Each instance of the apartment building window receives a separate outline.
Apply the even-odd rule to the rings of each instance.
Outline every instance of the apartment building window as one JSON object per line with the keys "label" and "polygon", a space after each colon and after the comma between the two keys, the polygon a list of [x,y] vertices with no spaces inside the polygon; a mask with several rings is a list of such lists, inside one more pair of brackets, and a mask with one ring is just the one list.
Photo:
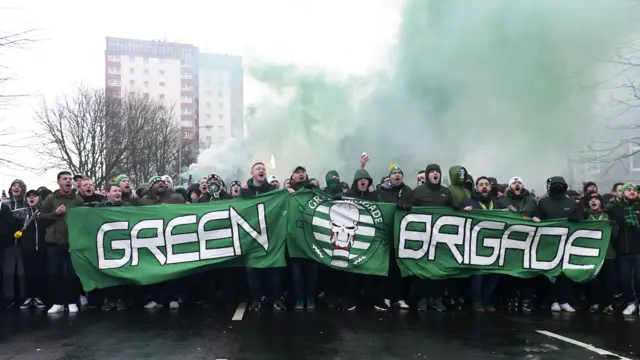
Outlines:
{"label": "apartment building window", "polygon": [[159,86],[162,87],[166,86],[165,85],[165,82],[159,82]]}
{"label": "apartment building window", "polygon": [[630,147],[629,157],[630,163],[630,170],[633,171],[640,171],[640,145],[635,144],[631,144]]}
{"label": "apartment building window", "polygon": [[108,69],[108,73],[113,74],[120,74],[120,68],[114,67],[109,67]]}
{"label": "apartment building window", "polygon": [[206,114],[206,118],[207,120],[211,120],[211,114]]}
{"label": "apartment building window", "polygon": [[182,88],[182,90],[187,91],[193,90],[193,86],[191,85],[183,85]]}
{"label": "apartment building window", "polygon": [[108,60],[110,61],[119,62],[120,60],[120,55],[110,54],[108,56]]}
{"label": "apartment building window", "polygon": [[181,114],[185,115],[189,115],[193,114],[193,111],[191,109],[187,108],[181,108]]}
{"label": "apartment building window", "polygon": [[206,136],[206,140],[207,146],[210,146],[212,140],[211,136]]}
{"label": "apartment building window", "polygon": [[223,96],[223,92],[218,92],[218,97],[222,98]]}
{"label": "apartment building window", "polygon": [[186,139],[190,139],[190,137],[191,137],[189,132],[184,132],[184,138]]}
{"label": "apartment building window", "polygon": [[182,73],[181,75],[181,79],[192,79],[193,77],[193,75],[188,73]]}
{"label": "apartment building window", "polygon": [[205,108],[211,108],[211,103],[210,102],[206,102],[205,106],[207,107]]}
{"label": "apartment building window", "polygon": [[182,120],[181,122],[181,126],[184,127],[192,127],[192,122],[188,120]]}
{"label": "apartment building window", "polygon": [[221,109],[223,108],[223,103],[221,102],[218,103],[218,108]]}
{"label": "apartment building window", "polygon": [[130,86],[135,86],[135,80],[130,80],[129,83]]}
{"label": "apartment building window", "polygon": [[160,68],[159,73],[160,75],[164,75],[165,74],[165,70],[161,69]]}
{"label": "apartment building window", "polygon": [[181,102],[186,103],[192,103],[193,99],[189,96],[182,96],[181,98]]}
{"label": "apartment building window", "polygon": [[211,94],[211,91],[207,91],[204,93],[208,96],[212,95]]}
{"label": "apartment building window", "polygon": [[135,92],[131,91],[130,93],[129,91],[129,96],[131,97],[135,96]]}
{"label": "apartment building window", "polygon": [[143,72],[144,75],[149,75],[149,69],[144,69]]}
{"label": "apartment building window", "polygon": [[180,61],[180,66],[183,67],[187,67],[188,65],[187,61],[183,60]]}
{"label": "apartment building window", "polygon": [[223,120],[224,119],[224,115],[222,114],[218,114],[218,116],[219,120]]}
{"label": "apartment building window", "polygon": [[143,63],[148,64],[149,62],[149,58],[145,56],[143,59]]}
{"label": "apartment building window", "polygon": [[149,81],[145,81],[143,82],[145,87],[148,87],[149,85]]}
{"label": "apartment building window", "polygon": [[110,79],[108,81],[109,86],[120,86],[120,80]]}
{"label": "apartment building window", "polygon": [[135,68],[130,68],[129,71],[130,74],[134,74],[135,72]]}
{"label": "apartment building window", "polygon": [[131,62],[135,62],[135,56],[131,55],[129,57],[129,61]]}
{"label": "apartment building window", "polygon": [[165,94],[160,94],[159,97],[159,99],[164,100],[165,98]]}

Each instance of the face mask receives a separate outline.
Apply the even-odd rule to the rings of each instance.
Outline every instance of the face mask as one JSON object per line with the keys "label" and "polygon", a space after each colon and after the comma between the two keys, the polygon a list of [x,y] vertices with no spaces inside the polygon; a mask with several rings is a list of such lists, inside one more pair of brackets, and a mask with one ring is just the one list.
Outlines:
{"label": "face mask", "polygon": [[459,182],[464,182],[466,179],[466,169],[462,168],[458,171]]}

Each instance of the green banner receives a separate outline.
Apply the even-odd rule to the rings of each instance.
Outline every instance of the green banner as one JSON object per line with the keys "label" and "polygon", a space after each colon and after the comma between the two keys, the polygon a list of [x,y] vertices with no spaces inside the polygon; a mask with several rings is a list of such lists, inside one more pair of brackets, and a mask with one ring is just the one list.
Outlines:
{"label": "green banner", "polygon": [[214,266],[242,266],[260,268],[285,266],[285,241],[287,230],[286,213],[290,196],[288,192],[282,190],[258,196],[250,199],[222,201],[210,204],[162,205],[135,207],[71,208],[66,217],[72,261],[86,291],[98,288],[128,284],[151,284],[181,277]]}
{"label": "green banner", "polygon": [[285,266],[285,244],[291,257],[311,259],[334,269],[364,274],[387,275],[390,255],[390,239],[394,239],[394,252],[402,275],[436,279],[495,273],[527,278],[542,274],[552,279],[562,274],[577,282],[584,282],[593,278],[600,270],[609,242],[611,227],[606,221],[586,221],[573,223],[563,220],[534,223],[509,212],[493,210],[466,212],[440,207],[416,207],[409,213],[397,210],[394,204],[379,203],[347,198],[336,199],[316,190],[301,190],[292,195],[282,190],[247,199],[240,199],[204,204],[70,209],[66,217],[72,261],[85,290],[128,284],[151,284],[177,278],[213,267],[237,266],[259,268]]}
{"label": "green banner", "polygon": [[289,223],[287,247],[290,257],[311,259],[338,270],[375,275],[387,275],[389,259],[389,242],[395,205],[346,198],[335,200],[327,194],[314,190],[303,190],[292,195],[289,207],[288,218]]}
{"label": "green banner", "polygon": [[438,279],[469,276],[475,274],[504,274],[526,278],[543,275],[553,279],[562,274],[576,282],[582,283],[594,278],[600,270],[609,244],[612,227],[605,221],[593,221],[569,222],[565,220],[557,220],[535,223],[508,212],[492,210],[479,210],[471,212],[463,212],[441,207],[414,207],[410,213],[397,211],[395,215],[395,247],[399,266],[403,276],[415,275],[424,278]]}

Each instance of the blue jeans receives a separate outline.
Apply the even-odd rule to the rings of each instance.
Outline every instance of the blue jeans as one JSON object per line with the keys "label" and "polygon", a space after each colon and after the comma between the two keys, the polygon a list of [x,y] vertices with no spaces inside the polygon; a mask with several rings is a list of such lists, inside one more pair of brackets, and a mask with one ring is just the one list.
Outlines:
{"label": "blue jeans", "polygon": [[47,256],[48,270],[50,278],[51,292],[51,303],[59,305],[70,304],[74,304],[78,301],[79,295],[77,284],[76,275],[70,256],[68,245],[63,245],[51,244],[47,246]]}
{"label": "blue jeans", "polygon": [[634,289],[634,283],[640,282],[640,254],[626,254],[624,255],[617,255],[617,263],[623,295],[627,303],[632,303],[638,301]]}
{"label": "blue jeans", "polygon": [[491,297],[497,285],[498,281],[498,275],[493,274],[491,275],[475,275],[471,276],[470,287],[470,296],[473,303],[491,303]]}
{"label": "blue jeans", "polygon": [[319,270],[318,263],[312,260],[299,258],[291,258],[290,263],[292,269],[294,294],[297,300],[308,298],[316,296]]}

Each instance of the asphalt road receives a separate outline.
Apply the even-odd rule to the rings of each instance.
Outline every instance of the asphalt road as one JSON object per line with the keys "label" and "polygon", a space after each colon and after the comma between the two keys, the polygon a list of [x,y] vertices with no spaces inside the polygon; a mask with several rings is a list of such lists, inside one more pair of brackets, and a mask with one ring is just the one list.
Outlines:
{"label": "asphalt road", "polygon": [[640,328],[637,316],[628,319],[618,316],[583,314],[537,314],[532,316],[504,313],[403,313],[397,312],[381,313],[370,310],[359,310],[350,313],[321,309],[314,312],[276,312],[268,310],[257,313],[243,312],[241,308],[215,311],[198,309],[110,312],[84,310],[77,314],[52,316],[37,311],[13,310],[0,312],[0,359],[25,360],[48,359],[127,359],[230,359],[377,359],[444,359],[448,360],[519,359],[541,360],[640,359]]}

